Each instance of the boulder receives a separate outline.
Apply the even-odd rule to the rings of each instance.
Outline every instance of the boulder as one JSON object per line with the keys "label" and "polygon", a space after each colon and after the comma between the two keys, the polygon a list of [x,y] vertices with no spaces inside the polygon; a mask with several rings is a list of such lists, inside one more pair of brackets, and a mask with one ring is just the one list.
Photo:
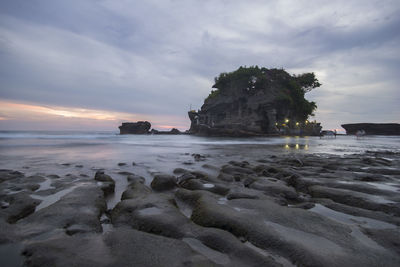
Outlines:
{"label": "boulder", "polygon": [[157,191],[161,191],[170,190],[176,187],[177,185],[177,180],[175,176],[163,174],[159,174],[161,175],[156,175],[151,183],[151,186],[153,190]]}
{"label": "boulder", "polygon": [[115,181],[108,175],[103,172],[105,171],[97,171],[95,175],[95,180],[98,181],[101,188],[106,196],[111,194],[114,193],[115,187]]}

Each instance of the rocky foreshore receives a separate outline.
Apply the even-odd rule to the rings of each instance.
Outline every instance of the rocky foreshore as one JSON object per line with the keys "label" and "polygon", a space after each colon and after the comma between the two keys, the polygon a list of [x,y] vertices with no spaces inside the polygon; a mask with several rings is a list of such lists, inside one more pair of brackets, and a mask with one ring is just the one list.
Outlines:
{"label": "rocky foreshore", "polygon": [[[400,154],[387,152],[368,152],[360,155],[335,156],[331,155],[285,155],[250,158],[246,161],[231,161],[221,166],[214,165],[213,157],[197,154],[192,157],[210,172],[178,167],[171,173],[155,173],[152,182],[126,169],[124,163],[118,164],[119,174],[125,176],[125,186],[118,185],[113,177],[114,170],[93,170],[93,175],[60,175],[45,173],[29,176],[18,170],[0,170],[0,258],[3,266],[132,266],[398,266],[400,259]],[[119,190],[123,191],[116,205],[110,205],[110,200]]]}

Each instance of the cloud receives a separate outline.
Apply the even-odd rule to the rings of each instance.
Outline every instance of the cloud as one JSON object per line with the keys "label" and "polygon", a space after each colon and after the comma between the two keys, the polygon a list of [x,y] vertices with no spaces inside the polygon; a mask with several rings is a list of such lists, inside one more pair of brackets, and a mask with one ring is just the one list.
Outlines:
{"label": "cloud", "polygon": [[316,118],[327,128],[336,128],[343,122],[367,120],[399,122],[399,95],[398,91],[400,63],[400,6],[397,1],[220,1],[149,1],[141,2],[128,0],[118,1],[107,0],[97,1],[27,1],[16,0],[0,3],[0,97],[6,101],[25,101],[38,106],[49,105],[66,107],[72,109],[106,110],[110,112],[136,114],[157,118],[165,115],[175,121],[160,121],[160,125],[179,124],[188,127],[190,122],[185,115],[190,106],[198,109],[211,89],[213,78],[221,72],[232,71],[242,65],[256,65],[270,67],[282,67],[293,73],[314,71],[324,85],[308,94],[309,99],[316,101],[319,107]]}

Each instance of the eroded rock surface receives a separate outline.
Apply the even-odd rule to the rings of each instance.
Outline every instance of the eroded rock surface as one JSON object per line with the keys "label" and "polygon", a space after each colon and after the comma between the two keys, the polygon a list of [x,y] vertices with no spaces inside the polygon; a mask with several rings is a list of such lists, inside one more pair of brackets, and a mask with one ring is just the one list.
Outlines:
{"label": "eroded rock surface", "polygon": [[[26,176],[22,173],[10,170],[0,170],[0,252],[9,251],[12,262],[23,262],[27,266],[397,266],[400,261],[399,239],[400,231],[399,193],[400,189],[400,154],[375,152],[358,155],[336,156],[328,155],[284,155],[244,161],[232,161],[220,166],[198,170],[178,168],[171,174],[155,174],[151,183],[141,176],[131,172],[121,173],[126,181],[119,203],[107,209],[107,200],[118,192],[104,188],[119,181],[99,170],[94,176],[80,177],[72,175],[40,175]],[[111,170],[105,170],[115,177]]]}

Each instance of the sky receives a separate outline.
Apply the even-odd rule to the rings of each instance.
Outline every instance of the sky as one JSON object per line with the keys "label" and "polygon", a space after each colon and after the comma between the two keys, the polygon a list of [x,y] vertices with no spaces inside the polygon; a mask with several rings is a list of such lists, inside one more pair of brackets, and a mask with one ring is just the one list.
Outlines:
{"label": "sky", "polygon": [[29,0],[1,0],[0,5],[0,130],[115,130],[124,121],[149,120],[155,129],[189,129],[190,123],[186,113],[190,108],[199,109],[211,90],[215,76],[222,72],[230,72],[241,66],[257,65],[269,68],[283,68],[293,75],[313,71],[323,85],[307,94],[306,98],[316,102],[318,107],[314,119],[322,123],[323,129],[339,129],[342,123],[371,122],[400,122],[400,1],[340,0],[266,0],[262,1],[208,0],[86,0]]}

